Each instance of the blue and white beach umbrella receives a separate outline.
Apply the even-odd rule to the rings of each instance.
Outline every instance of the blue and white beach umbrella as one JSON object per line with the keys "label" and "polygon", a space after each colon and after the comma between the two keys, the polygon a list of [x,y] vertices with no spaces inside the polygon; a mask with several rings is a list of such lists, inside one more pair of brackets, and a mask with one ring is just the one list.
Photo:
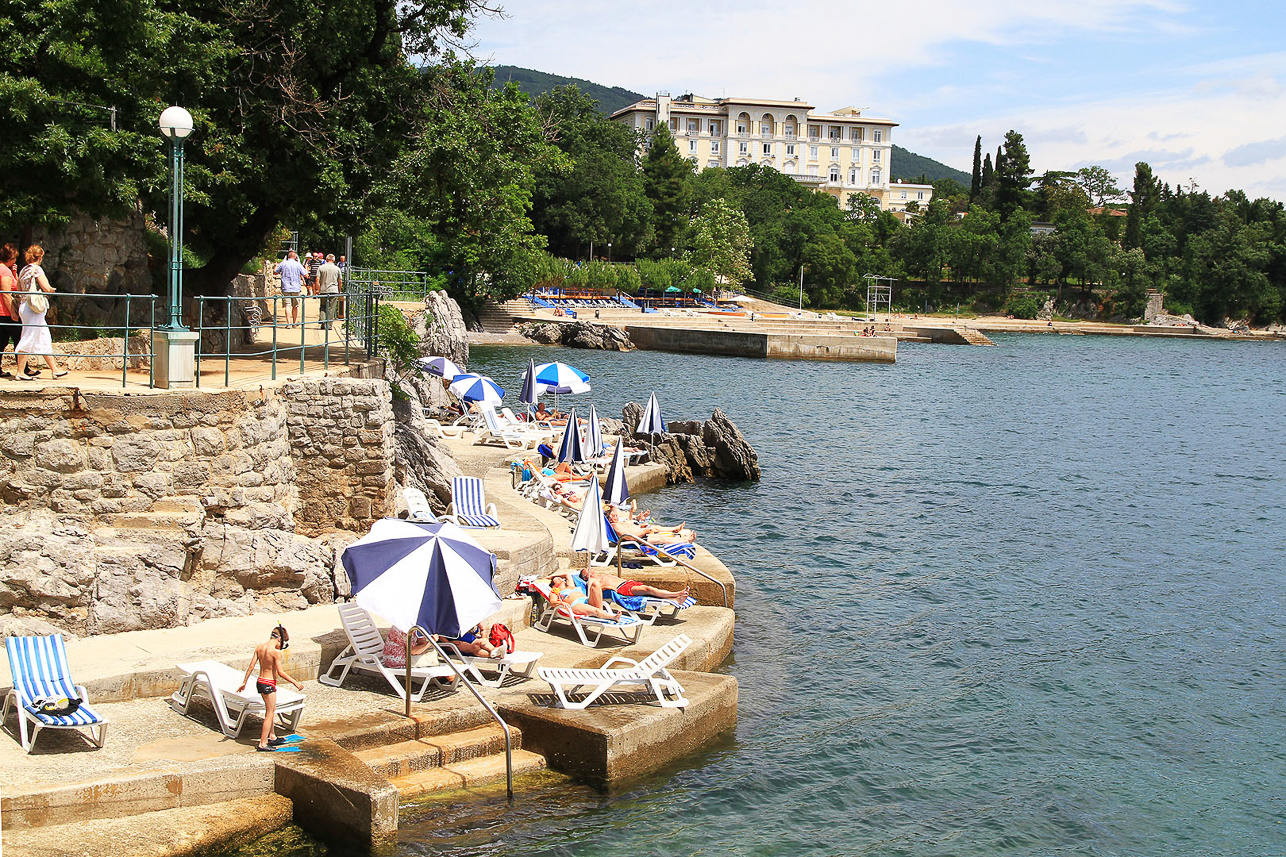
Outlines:
{"label": "blue and white beach umbrella", "polygon": [[593,556],[608,549],[609,543],[607,524],[602,507],[602,497],[597,479],[592,479],[584,497],[581,510],[572,536],[571,547],[573,551],[587,551],[586,565],[588,566]]}
{"label": "blue and white beach umbrella", "polygon": [[630,496],[625,474],[625,458],[623,450],[624,440],[619,440],[615,448],[611,462],[609,466],[603,490],[603,497],[606,502],[618,507],[622,506],[628,501]]}
{"label": "blue and white beach umbrella", "polygon": [[418,369],[432,375],[450,381],[465,373],[461,367],[448,358],[439,356],[420,357],[414,362]]}
{"label": "blue and white beach umbrella", "polygon": [[582,461],[586,458],[583,446],[575,410],[573,407],[569,412],[567,422],[558,451],[557,458],[558,462],[569,461],[573,463]]}
{"label": "blue and white beach umbrella", "polygon": [[667,431],[665,422],[662,417],[658,401],[655,392],[652,392],[639,424],[636,430],[636,434],[653,434]]}
{"label": "blue and white beach umbrella", "polygon": [[590,391],[589,376],[583,372],[569,365],[559,362],[553,362],[540,365],[535,367],[536,381],[545,387],[547,391],[557,394],[578,394]]}
{"label": "blue and white beach umbrella", "polygon": [[541,390],[535,380],[536,373],[534,360],[529,360],[529,366],[523,377],[523,381],[521,390],[518,401],[522,404],[530,406],[534,405],[538,400]]}
{"label": "blue and white beach umbrella", "polygon": [[487,404],[500,404],[506,392],[488,377],[474,374],[463,374],[456,377],[449,387],[450,392],[462,400],[468,402],[481,402]]}
{"label": "blue and white beach umbrella", "polygon": [[360,606],[387,619],[393,626],[406,633],[415,625],[430,633],[456,638],[502,608],[501,599],[492,582],[496,567],[496,556],[477,543],[468,533],[451,523],[425,524],[393,519],[377,520],[369,534],[346,547],[341,560]]}
{"label": "blue and white beach umbrella", "polygon": [[591,403],[585,439],[586,452],[589,457],[597,457],[601,455],[603,450],[602,430],[595,406]]}

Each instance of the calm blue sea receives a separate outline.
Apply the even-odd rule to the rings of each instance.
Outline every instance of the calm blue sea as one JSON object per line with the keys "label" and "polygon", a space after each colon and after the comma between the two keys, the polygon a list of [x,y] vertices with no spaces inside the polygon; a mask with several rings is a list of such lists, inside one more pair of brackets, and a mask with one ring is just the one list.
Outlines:
{"label": "calm blue sea", "polygon": [[662,520],[686,520],[738,576],[735,658],[724,667],[740,682],[740,722],[725,741],[665,772],[604,791],[583,786],[524,792],[510,811],[486,801],[438,807],[403,827],[400,855],[1027,855],[1286,855],[1286,581],[1282,573],[1286,528],[1286,345],[1028,335],[996,337],[997,348],[903,345],[896,366],[515,348],[475,348],[470,368],[514,385],[529,356],[568,361],[591,374],[594,402],[610,416],[656,389],[667,417],[694,418],[722,406],[759,450],[762,483],[676,485],[647,499]]}

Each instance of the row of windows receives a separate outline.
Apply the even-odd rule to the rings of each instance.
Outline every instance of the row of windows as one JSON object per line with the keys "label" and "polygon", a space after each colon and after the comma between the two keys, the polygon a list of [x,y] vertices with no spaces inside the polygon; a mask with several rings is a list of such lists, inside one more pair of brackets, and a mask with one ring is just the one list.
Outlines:
{"label": "row of windows", "polygon": [[[808,125],[808,140],[819,141],[825,129],[826,139],[838,141],[845,139],[845,126],[830,126]],[[670,130],[676,135],[681,131],[692,133],[701,133],[702,120],[689,118],[685,120],[673,116],[669,121]],[[745,136],[753,133],[754,123],[743,113],[736,123],[734,132],[738,135]],[[759,124],[761,134],[765,136],[776,136],[778,126],[766,116]],[[865,128],[851,126],[848,130],[848,139],[852,142],[860,143],[865,141]],[[712,136],[723,136],[723,120],[707,120],[707,133]],[[781,134],[788,138],[794,138],[796,134],[796,126],[792,121],[781,123]],[[871,129],[870,142],[879,143],[883,141],[883,129]],[[648,117],[645,121],[646,131],[652,131],[655,127],[655,119]]]}
{"label": "row of windows", "polygon": [[[762,157],[773,157],[776,153],[776,143],[762,143]],[[797,153],[797,144],[784,144],[784,153],[786,157],[795,157]],[[750,142],[741,141],[737,143],[739,155],[748,155],[750,150]],[[721,142],[713,139],[710,144],[710,154],[719,154],[721,150]],[[810,160],[817,160],[819,156],[819,146],[808,146]],[[695,140],[688,140],[689,154],[697,154],[699,141]],[[841,156],[841,151],[839,147],[830,147],[830,159],[839,160]],[[882,161],[882,150],[877,149],[872,152],[872,161],[878,163]],[[860,159],[860,149],[853,153],[856,158]]]}
{"label": "row of windows", "polygon": [[[842,173],[839,167],[833,165],[828,172],[828,181],[836,185],[842,181]],[[848,174],[848,184],[857,185],[861,183],[861,170],[852,167]],[[880,186],[882,182],[882,173],[880,169],[875,169],[871,171],[870,186]],[[787,161],[782,168],[782,172],[788,175],[798,174],[798,165],[792,161]],[[804,175],[816,177],[820,175],[818,165],[811,164],[806,166]],[[718,160],[710,160],[707,165],[710,168],[717,168],[724,165]],[[741,167],[746,166],[751,162],[747,159],[741,158],[736,161],[735,166]],[[695,157],[690,157],[691,162],[696,164],[699,160]],[[770,168],[773,164],[764,164]],[[923,199],[922,192],[919,198]]]}

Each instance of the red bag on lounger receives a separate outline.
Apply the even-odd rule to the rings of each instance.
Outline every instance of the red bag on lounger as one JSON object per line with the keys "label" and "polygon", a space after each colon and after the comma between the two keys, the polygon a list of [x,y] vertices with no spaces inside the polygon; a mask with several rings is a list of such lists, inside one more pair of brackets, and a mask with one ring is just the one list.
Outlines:
{"label": "red bag on lounger", "polygon": [[506,653],[513,653],[516,649],[516,642],[510,630],[503,623],[494,623],[490,630],[489,639],[490,644],[495,647],[505,646]]}

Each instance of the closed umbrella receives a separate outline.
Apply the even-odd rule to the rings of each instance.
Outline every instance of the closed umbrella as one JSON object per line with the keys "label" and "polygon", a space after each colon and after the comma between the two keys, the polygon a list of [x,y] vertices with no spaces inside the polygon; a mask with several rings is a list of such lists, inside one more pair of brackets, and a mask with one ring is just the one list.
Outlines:
{"label": "closed umbrella", "polygon": [[536,374],[534,360],[529,360],[529,366],[523,377],[523,382],[519,397],[519,402],[529,408],[535,405],[538,400],[541,390],[535,380]]}
{"label": "closed umbrella", "polygon": [[[381,616],[407,635],[406,716],[410,716],[411,676],[410,631],[417,626],[429,634],[456,638],[499,610],[503,604],[492,580],[497,562],[495,555],[478,544],[468,533],[450,522],[428,524],[381,518],[366,536],[347,546],[341,558],[358,605]],[[512,747],[509,727],[460,671],[453,666],[462,682],[502,726],[505,732],[509,794],[512,799]],[[451,663],[434,639],[429,636],[443,663]]]}
{"label": "closed umbrella", "polygon": [[586,551],[586,568],[589,567],[592,557],[608,549],[610,545],[607,530],[607,526],[602,507],[602,497],[597,479],[592,479],[583,499],[582,507],[572,536],[571,545],[572,551]]}
{"label": "closed umbrella", "polygon": [[418,369],[432,375],[450,381],[460,375],[465,374],[464,370],[457,364],[448,358],[439,356],[420,357],[414,362]]}
{"label": "closed umbrella", "polygon": [[573,407],[569,412],[567,423],[558,451],[557,458],[558,462],[568,461],[572,463],[580,462],[585,459],[585,455],[575,410]]}
{"label": "closed umbrella", "polygon": [[506,392],[488,377],[474,374],[464,374],[456,377],[449,387],[450,392],[462,400],[468,402],[481,402],[487,404],[500,404]]}
{"label": "closed umbrella", "polygon": [[625,458],[623,450],[624,440],[618,440],[608,469],[603,491],[604,501],[620,508],[628,501],[630,496],[625,473]]}
{"label": "closed umbrella", "polygon": [[661,413],[655,392],[652,392],[639,424],[636,430],[636,434],[654,434],[666,431],[666,425]]}
{"label": "closed umbrella", "polygon": [[601,425],[594,405],[591,403],[585,439],[586,452],[588,457],[599,457],[602,453],[603,445]]}

